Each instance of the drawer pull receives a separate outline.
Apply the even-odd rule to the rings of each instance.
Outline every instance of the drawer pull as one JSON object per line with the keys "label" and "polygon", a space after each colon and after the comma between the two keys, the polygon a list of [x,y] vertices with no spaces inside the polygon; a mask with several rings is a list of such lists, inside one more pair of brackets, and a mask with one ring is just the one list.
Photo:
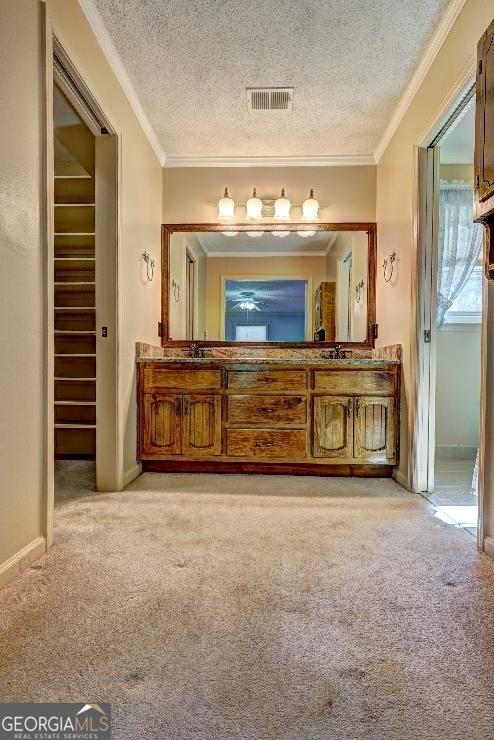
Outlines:
{"label": "drawer pull", "polygon": [[359,418],[360,416],[360,409],[361,401],[359,397],[358,396],[355,400],[355,414],[356,418]]}
{"label": "drawer pull", "polygon": [[260,376],[256,379],[258,383],[276,383],[277,379],[273,377],[265,376]]}
{"label": "drawer pull", "polygon": [[255,446],[258,447],[272,447],[276,446],[276,443],[271,441],[257,440],[256,439]]}
{"label": "drawer pull", "polygon": [[350,417],[352,412],[353,399],[349,398],[347,404],[347,416]]}
{"label": "drawer pull", "polygon": [[259,407],[258,410],[259,413],[263,413],[268,414],[277,412],[276,411],[276,409],[272,407]]}

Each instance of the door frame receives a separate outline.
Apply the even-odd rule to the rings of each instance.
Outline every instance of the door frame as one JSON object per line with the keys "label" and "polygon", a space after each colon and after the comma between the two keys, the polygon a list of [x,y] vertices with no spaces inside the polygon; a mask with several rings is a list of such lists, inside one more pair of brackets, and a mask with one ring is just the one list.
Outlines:
{"label": "door frame", "polygon": [[[438,189],[438,158],[441,133],[461,104],[467,99],[475,85],[476,64],[474,58],[445,101],[440,111],[414,148],[414,179],[412,280],[411,397],[409,421],[409,464],[408,477],[410,490],[417,493],[425,493],[434,489],[435,430],[435,385],[437,332],[434,319],[436,306],[437,259]],[[489,469],[485,462],[486,454],[492,437],[487,404],[487,398],[489,394],[488,379],[491,375],[488,348],[492,348],[494,327],[488,320],[490,304],[488,286],[484,282],[484,295],[481,332],[481,384],[479,452],[478,505],[479,516],[478,521],[477,542],[480,549],[485,549],[485,517],[486,513]],[[430,342],[424,341],[424,332],[430,330]]]}
{"label": "door frame", "polygon": [[[43,206],[43,297],[43,348],[43,389],[44,438],[43,443],[43,493],[44,525],[47,550],[53,545],[54,533],[54,280],[53,272],[54,258],[54,137],[53,114],[54,52],[60,53],[67,64],[79,91],[104,124],[107,139],[104,165],[106,172],[112,175],[113,201],[112,224],[106,223],[105,233],[108,237],[108,247],[105,259],[106,290],[112,298],[101,306],[96,302],[96,337],[101,350],[97,354],[97,385],[99,375],[105,378],[105,394],[99,393],[96,400],[97,428],[97,446],[106,453],[96,455],[98,490],[120,490],[123,486],[122,460],[121,377],[121,346],[120,305],[121,297],[119,268],[121,195],[119,184],[121,180],[120,138],[81,75],[63,43],[63,34],[59,34],[52,21],[45,3],[41,3],[42,18],[43,114],[42,148],[43,152],[43,177],[41,185]],[[102,351],[98,315],[101,307],[103,324],[114,327],[113,336]],[[108,276],[113,276],[112,284],[108,285]]]}

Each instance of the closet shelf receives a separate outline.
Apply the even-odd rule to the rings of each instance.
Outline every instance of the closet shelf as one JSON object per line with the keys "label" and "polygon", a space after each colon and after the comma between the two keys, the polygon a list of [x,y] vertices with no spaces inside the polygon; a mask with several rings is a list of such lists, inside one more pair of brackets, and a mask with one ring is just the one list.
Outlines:
{"label": "closet shelf", "polygon": [[95,257],[93,256],[88,256],[90,257],[85,256],[83,257],[71,256],[69,257],[54,257],[54,260],[57,261],[95,261]]}
{"label": "closet shelf", "polygon": [[58,281],[53,283],[56,286],[71,286],[76,285],[81,286],[88,286],[95,285],[95,281]]}
{"label": "closet shelf", "polygon": [[81,358],[81,357],[85,358],[96,357],[96,353],[55,353],[54,357],[59,358]]}
{"label": "closet shelf", "polygon": [[54,310],[59,311],[69,311],[73,310],[78,311],[95,311],[95,307],[93,306],[72,306],[66,307],[60,306],[56,306],[55,305]]}
{"label": "closet shelf", "polygon": [[83,175],[54,175],[54,179],[93,179],[91,175],[87,174]]}
{"label": "closet shelf", "polygon": [[71,377],[59,376],[55,376],[54,380],[59,381],[78,381],[76,382],[85,381],[95,382],[96,381],[96,377]]}
{"label": "closet shelf", "polygon": [[65,400],[63,401],[54,401],[55,405],[64,406],[95,406],[97,402],[93,401],[69,401]]}
{"label": "closet shelf", "polygon": [[78,208],[85,207],[95,207],[95,203],[54,203],[55,208],[60,207],[74,207]]}
{"label": "closet shelf", "polygon": [[55,426],[56,429],[95,429],[97,425],[93,424],[84,424],[60,423],[56,423]]}
{"label": "closet shelf", "polygon": [[54,232],[54,236],[62,236],[66,237],[81,236],[95,236],[95,232]]}
{"label": "closet shelf", "polygon": [[66,329],[68,330],[61,329],[57,329],[59,330],[54,330],[54,334],[57,335],[62,335],[66,334],[73,335],[96,335],[96,331],[94,330],[76,330]]}

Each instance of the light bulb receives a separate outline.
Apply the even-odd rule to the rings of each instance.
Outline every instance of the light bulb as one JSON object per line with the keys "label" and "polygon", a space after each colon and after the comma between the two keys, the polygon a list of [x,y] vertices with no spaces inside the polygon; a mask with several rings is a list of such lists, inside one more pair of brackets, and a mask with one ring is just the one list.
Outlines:
{"label": "light bulb", "polygon": [[280,220],[288,220],[290,216],[290,212],[291,204],[289,200],[285,196],[285,188],[282,188],[281,197],[276,200],[274,206],[274,218]]}
{"label": "light bulb", "polygon": [[297,235],[303,238],[311,237],[315,235],[316,233],[316,231],[311,230],[309,231],[297,231]]}
{"label": "light bulb", "polygon": [[254,186],[252,197],[247,200],[246,206],[247,214],[247,218],[256,220],[262,218],[262,200],[257,197],[256,189]]}
{"label": "light bulb", "polygon": [[224,194],[225,196],[218,201],[218,219],[234,219],[234,212],[235,204],[232,198],[229,197],[228,189],[226,186]]}
{"label": "light bulb", "polygon": [[318,219],[319,203],[314,197],[314,192],[311,188],[309,198],[304,201],[302,208],[303,215],[302,216],[303,220],[308,220],[312,221]]}
{"label": "light bulb", "polygon": [[222,232],[223,235],[227,237],[233,237],[237,235],[239,233],[236,231],[225,231],[227,232]]}
{"label": "light bulb", "polygon": [[272,234],[274,236],[281,238],[288,236],[290,232],[288,231],[273,231]]}
{"label": "light bulb", "polygon": [[254,238],[258,238],[262,236],[264,232],[262,231],[248,231],[246,232],[248,236]]}

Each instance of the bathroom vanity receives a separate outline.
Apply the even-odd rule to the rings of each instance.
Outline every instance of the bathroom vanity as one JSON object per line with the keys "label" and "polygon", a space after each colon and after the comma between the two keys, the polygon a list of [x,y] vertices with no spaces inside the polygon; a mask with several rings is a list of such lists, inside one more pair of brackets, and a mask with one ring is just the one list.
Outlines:
{"label": "bathroom vanity", "polygon": [[144,470],[281,473],[333,475],[390,476],[398,458],[400,348],[374,349],[378,329],[375,316],[376,225],[371,223],[291,223],[164,225],[162,229],[161,281],[162,295],[160,332],[162,346],[138,345],[137,358],[138,390],[138,456]]}
{"label": "bathroom vanity", "polygon": [[260,472],[335,475],[389,476],[397,461],[400,362],[365,358],[332,360],[235,359],[179,358],[147,359],[142,356],[138,361],[139,430],[138,455],[146,471]]}

